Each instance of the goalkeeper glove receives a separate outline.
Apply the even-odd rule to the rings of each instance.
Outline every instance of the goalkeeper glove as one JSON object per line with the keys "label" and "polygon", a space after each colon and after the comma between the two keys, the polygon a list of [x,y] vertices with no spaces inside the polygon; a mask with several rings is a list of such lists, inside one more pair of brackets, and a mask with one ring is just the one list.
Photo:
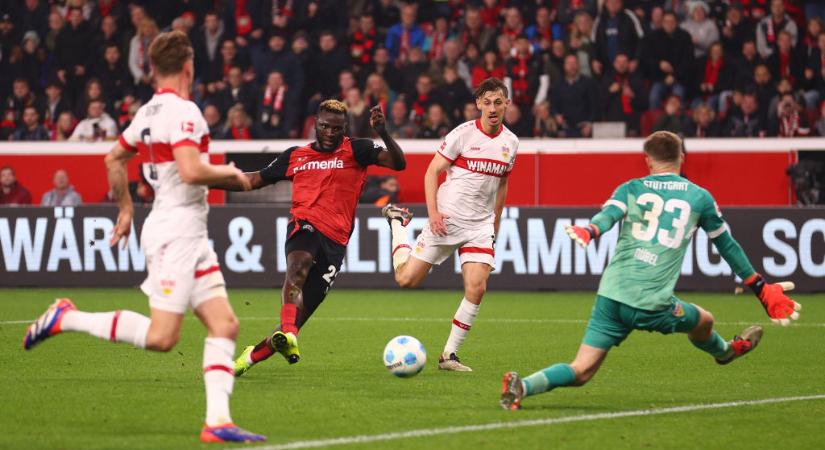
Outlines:
{"label": "goalkeeper glove", "polygon": [[565,230],[569,237],[576,242],[582,247],[586,247],[590,242],[592,240],[599,236],[599,230],[594,224],[590,224],[585,227],[582,227],[574,225],[569,225],[565,226]]}
{"label": "goalkeeper glove", "polygon": [[767,283],[760,274],[755,274],[744,282],[751,288],[760,301],[773,323],[788,326],[791,320],[797,320],[802,306],[785,295],[784,291],[791,291],[794,287],[794,283],[789,281],[782,282],[771,284]]}

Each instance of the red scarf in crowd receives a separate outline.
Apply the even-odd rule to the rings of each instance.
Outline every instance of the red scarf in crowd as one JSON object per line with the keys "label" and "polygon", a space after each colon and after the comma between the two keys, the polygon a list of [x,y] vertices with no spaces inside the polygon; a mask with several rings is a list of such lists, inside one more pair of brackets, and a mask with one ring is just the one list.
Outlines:
{"label": "red scarf in crowd", "polygon": [[239,36],[244,36],[248,34],[252,31],[252,22],[251,17],[246,7],[247,0],[235,0],[235,12],[236,34]]}
{"label": "red scarf in crowd", "polygon": [[724,64],[724,62],[722,58],[714,62],[712,59],[708,58],[705,66],[703,82],[711,85],[715,87],[717,83],[720,72]]}
{"label": "red scarf in crowd", "polygon": [[412,105],[412,108],[416,122],[420,122],[423,117],[425,113],[425,106],[429,100],[429,95],[419,95]]}
{"label": "red scarf in crowd", "polygon": [[523,104],[528,104],[530,101],[528,94],[529,83],[527,78],[529,69],[530,54],[526,55],[517,55],[514,59],[514,63],[511,67],[512,69],[510,74],[512,81],[513,95],[513,99],[516,103]]}
{"label": "red scarf in crowd", "polygon": [[621,97],[620,97],[622,108],[623,113],[627,115],[633,114],[634,110],[632,104],[632,99],[625,94],[625,88],[629,86],[629,77],[625,75],[616,74],[613,80],[621,85],[620,93],[621,91]]}
{"label": "red scarf in crowd", "polygon": [[352,34],[350,50],[353,60],[360,64],[364,65],[370,63],[372,58],[372,54],[375,48],[377,40],[377,32],[373,30],[367,33],[364,33],[359,30]]}
{"label": "red scarf in crowd", "polygon": [[283,107],[283,102],[285,94],[285,86],[280,86],[273,96],[272,88],[267,87],[264,94],[263,103],[263,107],[270,107],[274,111],[281,111]]}
{"label": "red scarf in crowd", "polygon": [[779,72],[780,78],[787,78],[791,81],[792,85],[794,81],[790,70],[791,66],[791,57],[790,53],[784,53],[780,51],[778,54],[779,56]]}
{"label": "red scarf in crowd", "polygon": [[430,60],[436,60],[441,58],[443,54],[443,46],[446,41],[447,37],[445,33],[441,33],[434,31],[432,36],[432,40],[430,46],[428,54]]}
{"label": "red scarf in crowd", "polygon": [[232,127],[230,131],[232,136],[234,140],[250,140],[250,135],[249,128],[242,128]]}

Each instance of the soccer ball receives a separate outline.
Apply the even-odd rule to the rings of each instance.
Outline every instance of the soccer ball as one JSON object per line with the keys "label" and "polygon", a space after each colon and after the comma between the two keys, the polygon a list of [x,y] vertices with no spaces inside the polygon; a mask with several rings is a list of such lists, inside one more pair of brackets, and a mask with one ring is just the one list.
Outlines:
{"label": "soccer ball", "polygon": [[386,368],[394,375],[398,377],[411,377],[419,373],[424,367],[426,363],[426,350],[419,340],[410,336],[397,336],[390,340],[385,347],[383,354],[383,361]]}

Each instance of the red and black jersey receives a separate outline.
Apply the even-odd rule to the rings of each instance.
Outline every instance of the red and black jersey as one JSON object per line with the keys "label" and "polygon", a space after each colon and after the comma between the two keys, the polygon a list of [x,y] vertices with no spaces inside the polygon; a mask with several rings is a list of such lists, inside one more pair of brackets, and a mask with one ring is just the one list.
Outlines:
{"label": "red and black jersey", "polygon": [[293,218],[308,221],[319,231],[330,239],[343,245],[347,244],[351,234],[357,205],[367,174],[367,167],[377,163],[379,153],[385,149],[369,139],[352,139],[345,137],[340,146],[332,151],[323,151],[314,143],[305,146],[289,148],[259,173],[263,180],[272,183],[282,180],[293,180],[291,214]]}

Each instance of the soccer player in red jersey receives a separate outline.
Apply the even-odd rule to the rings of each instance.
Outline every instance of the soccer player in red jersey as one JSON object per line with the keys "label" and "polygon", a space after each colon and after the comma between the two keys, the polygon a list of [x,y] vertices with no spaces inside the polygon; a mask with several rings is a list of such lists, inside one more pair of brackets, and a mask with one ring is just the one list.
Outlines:
{"label": "soccer player in red jersey", "polygon": [[[320,104],[315,126],[317,141],[304,146],[289,148],[259,172],[246,173],[254,190],[282,180],[293,180],[291,218],[286,246],[287,273],[282,292],[281,321],[275,332],[254,346],[248,346],[235,362],[235,374],[239,377],[255,365],[279,351],[291,365],[301,359],[297,344],[298,330],[302,327],[324,299],[341,266],[352,230],[356,208],[366,177],[368,165],[376,165],[402,171],[406,164],[403,152],[386,130],[384,114],[378,105],[371,110],[370,124],[386,144],[386,149],[369,139],[352,139],[347,136],[347,108],[341,101],[327,100]],[[233,182],[214,187],[240,191],[241,186]]]}

